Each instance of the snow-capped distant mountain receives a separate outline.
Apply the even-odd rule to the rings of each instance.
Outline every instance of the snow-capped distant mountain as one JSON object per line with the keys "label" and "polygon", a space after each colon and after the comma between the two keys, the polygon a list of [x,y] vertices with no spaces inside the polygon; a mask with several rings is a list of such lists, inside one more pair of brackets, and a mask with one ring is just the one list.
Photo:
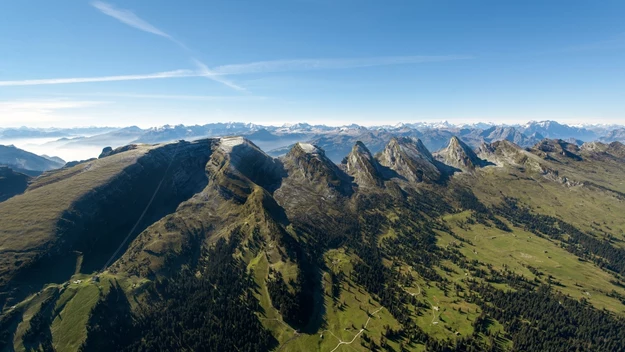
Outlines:
{"label": "snow-capped distant mountain", "polygon": [[[371,152],[376,153],[378,146],[383,146],[394,136],[419,138],[429,150],[436,151],[447,146],[451,137],[457,136],[470,146],[475,148],[484,142],[488,143],[499,140],[507,140],[524,147],[530,147],[544,138],[553,138],[574,141],[585,141],[600,140],[605,141],[622,140],[623,130],[610,125],[571,125],[561,124],[555,121],[533,121],[520,125],[507,125],[482,122],[467,124],[453,124],[446,121],[439,122],[415,122],[367,127],[356,124],[340,126],[313,125],[305,122],[284,124],[280,126],[268,126],[239,122],[211,123],[203,125],[167,125],[144,129],[135,126],[123,128],[47,129],[31,129],[23,128],[0,130],[0,145],[7,136],[28,136],[22,138],[49,138],[37,146],[36,153],[54,155],[73,148],[90,148],[89,153],[95,154],[105,147],[117,147],[130,143],[148,143],[152,144],[182,140],[193,140],[202,138],[239,135],[245,136],[272,155],[280,155],[285,147],[297,142],[317,143],[333,161],[340,161],[346,151],[349,152],[356,141],[365,141]],[[51,142],[50,137],[59,138]]]}
{"label": "snow-capped distant mountain", "polygon": [[573,138],[585,141],[595,140],[599,135],[591,130],[581,127],[576,127],[558,123],[555,121],[547,120],[545,121],[531,121],[521,127],[520,130],[526,135],[530,135],[537,133],[546,138],[558,138],[562,139]]}

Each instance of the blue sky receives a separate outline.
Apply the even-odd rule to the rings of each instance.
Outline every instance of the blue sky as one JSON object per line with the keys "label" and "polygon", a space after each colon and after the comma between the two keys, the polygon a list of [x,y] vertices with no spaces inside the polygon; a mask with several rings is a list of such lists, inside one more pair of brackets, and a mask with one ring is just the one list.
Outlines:
{"label": "blue sky", "polygon": [[143,0],[91,1],[6,0],[0,3],[0,126],[37,126],[138,125],[144,127],[168,124],[201,124],[220,121],[238,121],[271,124],[294,122],[371,125],[423,121],[477,122],[486,121],[510,123],[549,119],[572,123],[625,123],[625,1],[444,1],[294,0],[272,1],[185,1]]}

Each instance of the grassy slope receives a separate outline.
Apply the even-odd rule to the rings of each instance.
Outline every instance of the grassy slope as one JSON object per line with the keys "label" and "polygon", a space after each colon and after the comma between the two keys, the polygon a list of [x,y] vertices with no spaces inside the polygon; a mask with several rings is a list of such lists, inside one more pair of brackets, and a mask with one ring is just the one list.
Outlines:
{"label": "grassy slope", "polygon": [[[132,151],[77,165],[71,168],[59,170],[41,177],[32,183],[24,194],[14,197],[0,204],[0,218],[2,218],[2,230],[0,234],[0,252],[20,252],[29,251],[43,245],[53,238],[59,217],[67,209],[78,199],[95,188],[104,184],[120,173],[126,167],[132,164],[147,151],[149,147],[143,147]],[[0,274],[14,269],[22,264],[14,261],[12,255],[0,255]]]}
{"label": "grassy slope", "polygon": [[[549,180],[541,175],[531,171],[524,172],[512,166],[506,167],[488,167],[481,170],[476,177],[455,176],[456,181],[469,185],[482,201],[488,204],[497,204],[501,199],[501,194],[514,197],[535,208],[538,212],[558,217],[586,231],[592,232],[599,236],[605,231],[625,241],[625,218],[618,215],[625,213],[625,203],[621,195],[589,186],[576,185],[571,187]],[[563,156],[557,153],[549,153],[549,160],[525,151],[524,155],[533,162],[526,165],[542,165],[549,169],[558,171],[558,175],[576,183],[589,182],[619,192],[625,193],[625,162],[612,157],[585,152],[580,153],[583,160],[577,161]],[[625,246],[625,243],[616,243],[620,246]]]}
{"label": "grassy slope", "polygon": [[[625,214],[625,202],[617,198],[612,194],[582,186],[567,187],[539,176],[528,177],[524,173],[497,168],[486,168],[480,174],[480,178],[476,179],[464,178],[461,182],[468,184],[482,201],[488,204],[497,204],[501,199],[501,194],[517,198],[525,204],[531,205],[537,212],[557,217],[576,226],[585,231],[590,231],[602,237],[602,233],[596,229],[604,230],[625,242],[625,218],[618,214]],[[618,174],[604,176],[607,178],[613,178],[618,180]],[[624,242],[618,242],[618,246],[625,246]]]}
{"label": "grassy slope", "polygon": [[[513,233],[507,233],[492,227],[486,227],[479,224],[471,225],[470,229],[465,229],[458,227],[458,222],[467,218],[468,212],[446,216],[445,221],[450,225],[455,233],[465,239],[471,241],[473,245],[465,244],[459,250],[469,259],[475,259],[487,264],[492,264],[495,269],[502,270],[504,265],[516,272],[530,278],[536,277],[527,267],[529,265],[544,273],[540,279],[545,282],[549,274],[564,285],[553,287],[575,298],[586,298],[599,309],[605,308],[614,312],[623,313],[625,308],[618,299],[607,297],[606,293],[614,290],[625,295],[625,289],[610,283],[615,278],[590,262],[580,261],[573,255],[560,247],[559,243],[542,238],[518,228],[513,228]],[[459,241],[446,234],[441,234],[438,245],[444,246],[450,243]]]}
{"label": "grassy slope", "polygon": [[[340,351],[353,350],[364,351],[368,350],[361,346],[359,332],[368,319],[367,311],[372,313],[381,307],[379,303],[375,302],[365,290],[346,277],[343,282],[340,298],[335,302],[330,295],[330,289],[329,274],[324,274],[324,303],[325,308],[324,327],[316,334],[308,334],[296,332],[282,321],[279,313],[272,305],[265,283],[269,273],[269,267],[282,271],[287,281],[295,267],[282,262],[270,264],[267,258],[272,256],[261,251],[258,256],[251,261],[248,267],[254,271],[256,281],[259,285],[257,294],[264,312],[260,317],[266,327],[272,331],[280,344],[279,351],[299,351],[306,350],[329,351],[338,346],[340,341],[355,341],[348,345],[341,345],[335,350]],[[386,309],[381,309],[371,319],[364,332],[378,342],[385,324],[394,328],[398,328],[398,324]],[[326,254],[326,264],[336,270],[342,270],[347,276],[351,269],[351,257],[342,250],[332,250]],[[397,347],[396,343],[390,342],[391,346]],[[343,303],[341,309],[338,303]]]}
{"label": "grassy slope", "polygon": [[[116,277],[106,274],[100,276],[99,282],[93,282],[90,276],[80,274],[74,276],[66,287],[62,285],[50,285],[39,293],[29,297],[18,305],[24,307],[22,318],[16,329],[13,340],[13,346],[16,351],[24,351],[23,336],[29,327],[31,318],[41,309],[41,303],[56,291],[60,289],[60,294],[54,303],[53,318],[50,328],[52,336],[52,344],[56,351],[76,351],[86,337],[86,327],[90,312],[100,298],[107,293],[113,280],[117,281],[124,290],[130,294],[134,288],[142,283],[136,280],[132,280],[124,277]],[[136,304],[135,300],[131,300],[131,304]]]}

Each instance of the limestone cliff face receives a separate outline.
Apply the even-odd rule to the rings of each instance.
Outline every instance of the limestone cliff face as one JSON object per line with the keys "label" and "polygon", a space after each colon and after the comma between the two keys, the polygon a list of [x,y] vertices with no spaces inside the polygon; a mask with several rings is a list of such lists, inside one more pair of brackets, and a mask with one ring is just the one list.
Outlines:
{"label": "limestone cliff face", "polygon": [[279,187],[281,180],[285,173],[281,163],[276,159],[269,156],[258,147],[250,141],[242,137],[228,137],[220,139],[207,167],[210,177],[211,182],[218,184],[223,183],[223,191],[232,193],[232,196],[245,198],[251,191],[245,184],[237,181],[242,178],[246,179],[262,187],[269,192],[272,192]]}
{"label": "limestone cliff face", "polygon": [[467,145],[458,138],[454,136],[451,139],[447,147],[435,154],[436,158],[447,165],[458,168],[464,171],[470,171],[485,165],[485,162],[477,156],[475,152]]}
{"label": "limestone cliff face", "polygon": [[346,207],[349,207],[349,201],[354,192],[354,185],[351,177],[342,170],[328,158],[323,150],[313,145],[304,143],[298,143],[281,159],[288,175],[284,178],[281,186],[274,194],[275,200],[285,210],[289,220],[305,228],[312,229],[328,234],[339,231],[342,219],[344,221]]}
{"label": "limestone cliff face", "polygon": [[323,150],[311,144],[303,143],[297,143],[286,155],[283,159],[283,162],[288,171],[290,181],[304,185],[309,183],[324,188],[328,188],[341,194],[348,195],[352,193],[352,183],[350,177],[328,158]]}
{"label": "limestone cliff face", "polygon": [[369,150],[362,142],[358,141],[354,146],[346,159],[345,168],[347,173],[353,177],[355,182],[359,188],[376,187],[380,187],[384,185],[384,182],[381,167],[376,159],[375,160]]}
{"label": "limestone cliff face", "polygon": [[380,155],[378,159],[380,164],[391,169],[408,181],[415,182],[422,182],[426,181],[433,182],[437,182],[441,179],[442,173],[436,166],[432,155],[419,139],[414,139],[406,137],[399,137],[397,138],[392,138]]}

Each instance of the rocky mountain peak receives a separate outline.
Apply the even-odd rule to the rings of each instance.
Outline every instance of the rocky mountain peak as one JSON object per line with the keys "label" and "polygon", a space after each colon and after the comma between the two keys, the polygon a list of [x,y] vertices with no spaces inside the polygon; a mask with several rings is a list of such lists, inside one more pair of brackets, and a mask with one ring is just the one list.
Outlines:
{"label": "rocky mountain peak", "polygon": [[345,167],[348,174],[354,177],[355,182],[361,187],[378,186],[383,186],[383,178],[380,165],[377,160],[375,160],[367,147],[360,140],[353,146],[352,150],[346,158]]}
{"label": "rocky mountain peak", "polygon": [[321,158],[325,156],[325,152],[320,148],[312,144],[308,143],[297,142],[293,147],[290,152],[291,153],[295,156],[296,155],[306,155],[308,154],[314,156],[318,156]]}
{"label": "rocky mountain peak", "polygon": [[351,192],[351,179],[339,167],[326,156],[324,150],[312,144],[306,143],[296,143],[282,160],[289,172],[289,176],[294,175],[298,175],[302,178],[301,182],[310,182],[329,185],[330,187],[343,193],[347,193]]}
{"label": "rocky mountain peak", "polygon": [[393,170],[406,179],[410,181],[417,182],[429,181],[436,182],[441,179],[441,172],[437,167],[431,154],[419,139],[415,139],[407,137],[394,137],[389,142],[380,155],[379,160],[380,164]]}
{"label": "rocky mountain peak", "polygon": [[435,154],[437,159],[446,164],[463,170],[471,170],[484,165],[484,161],[478,157],[474,151],[467,145],[457,137],[453,135],[447,147]]}

